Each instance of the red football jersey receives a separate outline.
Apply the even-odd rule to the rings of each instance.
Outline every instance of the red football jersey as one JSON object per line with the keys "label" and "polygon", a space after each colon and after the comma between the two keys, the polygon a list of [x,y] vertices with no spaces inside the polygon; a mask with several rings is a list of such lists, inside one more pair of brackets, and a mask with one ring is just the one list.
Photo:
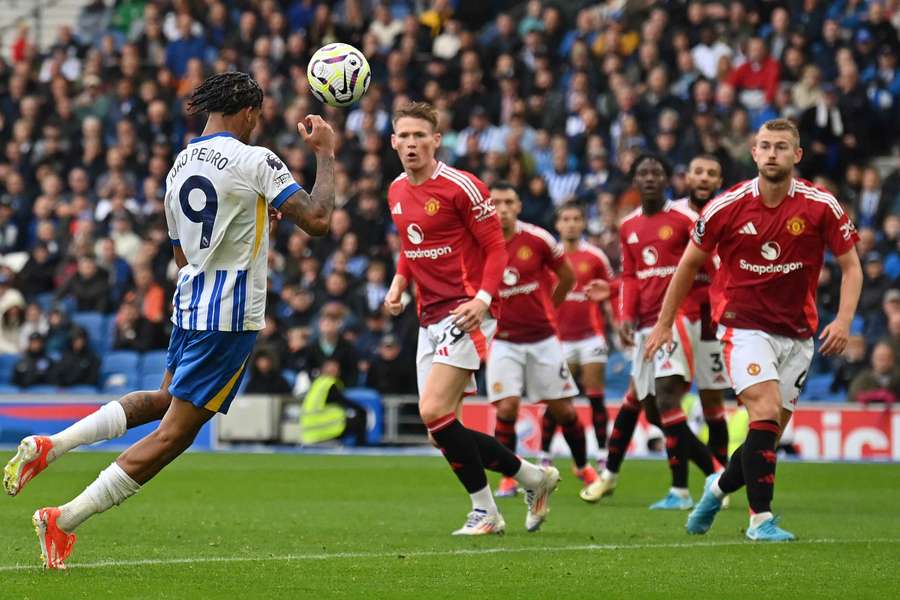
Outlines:
{"label": "red football jersey", "polygon": [[[439,322],[456,306],[474,297],[482,289],[495,299],[507,260],[503,235],[488,189],[479,179],[470,173],[456,170],[439,161],[431,178],[419,185],[412,185],[405,174],[401,174],[390,186],[388,193],[391,215],[401,241],[398,273],[417,284],[417,302],[420,324],[425,326]],[[491,314],[498,316],[498,302],[491,302]]]}
{"label": "red football jersey", "polygon": [[815,295],[826,248],[838,257],[851,250],[858,239],[855,227],[832,194],[806,180],[793,179],[787,197],[775,208],[766,207],[761,201],[758,178],[738,184],[708,204],[693,231],[693,242],[707,252],[716,251],[722,261],[713,290],[713,316],[721,325],[760,330],[773,334],[805,339],[814,335],[818,325]]}
{"label": "red football jersey", "polygon": [[502,283],[498,294],[502,304],[498,323],[497,338],[514,343],[529,343],[542,340],[557,334],[551,298],[551,294],[556,282],[555,272],[566,259],[563,251],[552,235],[542,228],[522,222],[517,222],[516,233],[505,243],[509,261],[503,274]]}
{"label": "red football jersey", "polygon": [[[698,271],[692,289],[679,308],[679,312],[692,321],[703,319],[704,339],[715,339],[714,335],[710,333],[712,326],[709,321],[711,316],[710,305],[710,286],[718,269],[717,260],[712,254],[706,264]],[[691,215],[696,222],[700,215],[691,207],[687,197],[673,202],[674,205],[687,214]]]}
{"label": "red football jersey", "polygon": [[690,239],[690,232],[694,222],[693,211],[681,207],[676,203],[667,201],[660,211],[652,215],[644,215],[640,207],[625,217],[620,228],[620,240],[622,248],[622,292],[620,297],[622,320],[636,322],[638,329],[655,325],[668,284],[676,269],[684,250]]}
{"label": "red football jersey", "polygon": [[614,276],[608,257],[602,250],[582,240],[573,251],[567,251],[566,255],[572,265],[576,278],[576,283],[573,289],[567,294],[566,299],[556,310],[560,340],[566,341],[577,341],[598,335],[603,337],[605,329],[604,320],[599,303],[591,302],[584,291],[585,286],[591,281],[599,279],[609,282],[613,282]]}

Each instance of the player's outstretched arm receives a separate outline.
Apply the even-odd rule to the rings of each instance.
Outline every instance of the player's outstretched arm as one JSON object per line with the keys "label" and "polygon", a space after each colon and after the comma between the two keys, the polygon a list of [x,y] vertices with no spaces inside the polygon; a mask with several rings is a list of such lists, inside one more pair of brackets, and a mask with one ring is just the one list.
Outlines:
{"label": "player's outstretched arm", "polygon": [[820,351],[824,355],[837,355],[843,352],[848,341],[850,326],[857,307],[862,287],[863,277],[859,259],[855,247],[836,258],[842,275],[838,314],[833,322],[825,327],[818,338],[823,341]]}
{"label": "player's outstretched arm", "polygon": [[699,269],[708,261],[709,254],[690,242],[687,247],[671,280],[665,295],[658,319],[646,342],[645,360],[651,360],[658,349],[672,341],[672,335],[671,331],[678,308],[691,289]]}
{"label": "player's outstretched arm", "polygon": [[334,157],[335,135],[330,125],[317,115],[310,115],[298,124],[298,130],[305,143],[315,152],[317,167],[315,183],[310,194],[302,189],[295,193],[279,207],[280,211],[297,226],[312,236],[321,236],[329,231],[331,215],[334,207],[335,192],[334,177]]}

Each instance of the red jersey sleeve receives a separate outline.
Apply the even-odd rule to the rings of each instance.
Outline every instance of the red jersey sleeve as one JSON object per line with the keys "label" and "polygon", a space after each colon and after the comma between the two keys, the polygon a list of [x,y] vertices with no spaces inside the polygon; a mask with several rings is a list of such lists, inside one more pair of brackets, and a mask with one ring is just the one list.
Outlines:
{"label": "red jersey sleeve", "polygon": [[475,177],[470,177],[466,174],[467,178],[476,188],[480,199],[476,199],[469,194],[461,190],[455,197],[458,209],[462,215],[468,229],[484,252],[484,264],[480,289],[495,297],[499,289],[503,273],[508,261],[506,246],[499,220],[488,189],[485,184]]}
{"label": "red jersey sleeve", "polygon": [[726,219],[723,214],[724,210],[707,210],[710,208],[719,208],[711,201],[704,210],[700,217],[695,221],[691,230],[691,241],[702,250],[708,253],[714,252],[722,232]]}
{"label": "red jersey sleeve", "polygon": [[835,199],[834,203],[829,205],[830,210],[825,210],[824,227],[823,236],[828,247],[835,256],[841,256],[853,248],[859,239],[857,231],[848,214],[843,211]]}
{"label": "red jersey sleeve", "polygon": [[636,275],[636,268],[634,258],[631,254],[630,247],[626,242],[625,227],[620,230],[620,239],[622,259],[621,287],[619,299],[620,313],[620,318],[623,322],[626,321],[636,322],[638,314],[639,284]]}
{"label": "red jersey sleeve", "polygon": [[412,282],[412,275],[408,260],[406,258],[403,252],[401,251],[398,258],[396,269],[396,273],[401,276],[405,278],[407,282]]}

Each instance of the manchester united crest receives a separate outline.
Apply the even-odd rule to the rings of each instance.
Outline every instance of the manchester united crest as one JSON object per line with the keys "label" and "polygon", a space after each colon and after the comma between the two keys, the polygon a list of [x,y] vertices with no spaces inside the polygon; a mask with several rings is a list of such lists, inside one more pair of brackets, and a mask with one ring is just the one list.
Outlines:
{"label": "manchester united crest", "polygon": [[590,264],[586,261],[580,261],[577,265],[577,270],[581,273],[586,273],[591,270],[589,269],[591,268]]}
{"label": "manchester united crest", "polygon": [[517,258],[523,261],[527,261],[529,259],[533,256],[533,252],[530,247],[525,246],[521,246],[516,253]]}
{"label": "manchester united crest", "polygon": [[754,376],[758,375],[760,373],[761,369],[760,365],[756,363],[750,363],[747,367],[747,371],[749,375]]}
{"label": "manchester united crest", "polygon": [[503,388],[503,387],[502,383],[498,381],[498,382],[493,383],[492,388],[493,393],[498,393],[502,392]]}
{"label": "manchester united crest", "polygon": [[801,235],[805,231],[806,223],[804,219],[798,216],[794,216],[787,221],[786,226],[787,231],[792,235],[797,236]]}
{"label": "manchester united crest", "polygon": [[432,197],[427,200],[424,206],[425,211],[428,216],[433,216],[439,212],[440,206],[440,202],[436,199]]}
{"label": "manchester united crest", "polygon": [[672,237],[674,232],[671,226],[667,225],[663,225],[659,230],[658,235],[661,240],[666,240]]}

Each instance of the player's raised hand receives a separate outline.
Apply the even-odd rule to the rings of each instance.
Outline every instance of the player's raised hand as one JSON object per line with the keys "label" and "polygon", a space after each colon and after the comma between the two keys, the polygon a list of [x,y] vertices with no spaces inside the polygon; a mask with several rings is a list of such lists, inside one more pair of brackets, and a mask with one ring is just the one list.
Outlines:
{"label": "player's raised hand", "polygon": [[618,329],[619,338],[624,347],[634,347],[634,332],[635,328],[633,323],[629,321],[623,321]]}
{"label": "player's raised hand", "polygon": [[298,130],[306,145],[317,154],[324,153],[329,154],[333,154],[335,149],[335,134],[331,126],[320,115],[308,115],[297,125]]}
{"label": "player's raised hand", "polygon": [[651,361],[656,352],[661,348],[665,347],[673,342],[673,337],[671,327],[663,327],[658,321],[646,340],[645,344],[644,361]]}
{"label": "player's raised hand", "polygon": [[450,314],[455,316],[454,324],[462,330],[467,332],[479,327],[489,308],[487,304],[478,298],[473,298],[450,311]]}
{"label": "player's raised hand", "polygon": [[600,302],[604,301],[610,297],[610,288],[609,283],[601,279],[595,279],[588,282],[584,289],[589,300],[593,302]]}
{"label": "player's raised hand", "polygon": [[839,320],[835,320],[824,328],[819,337],[823,342],[820,351],[824,356],[840,355],[846,347],[849,337],[849,324]]}

